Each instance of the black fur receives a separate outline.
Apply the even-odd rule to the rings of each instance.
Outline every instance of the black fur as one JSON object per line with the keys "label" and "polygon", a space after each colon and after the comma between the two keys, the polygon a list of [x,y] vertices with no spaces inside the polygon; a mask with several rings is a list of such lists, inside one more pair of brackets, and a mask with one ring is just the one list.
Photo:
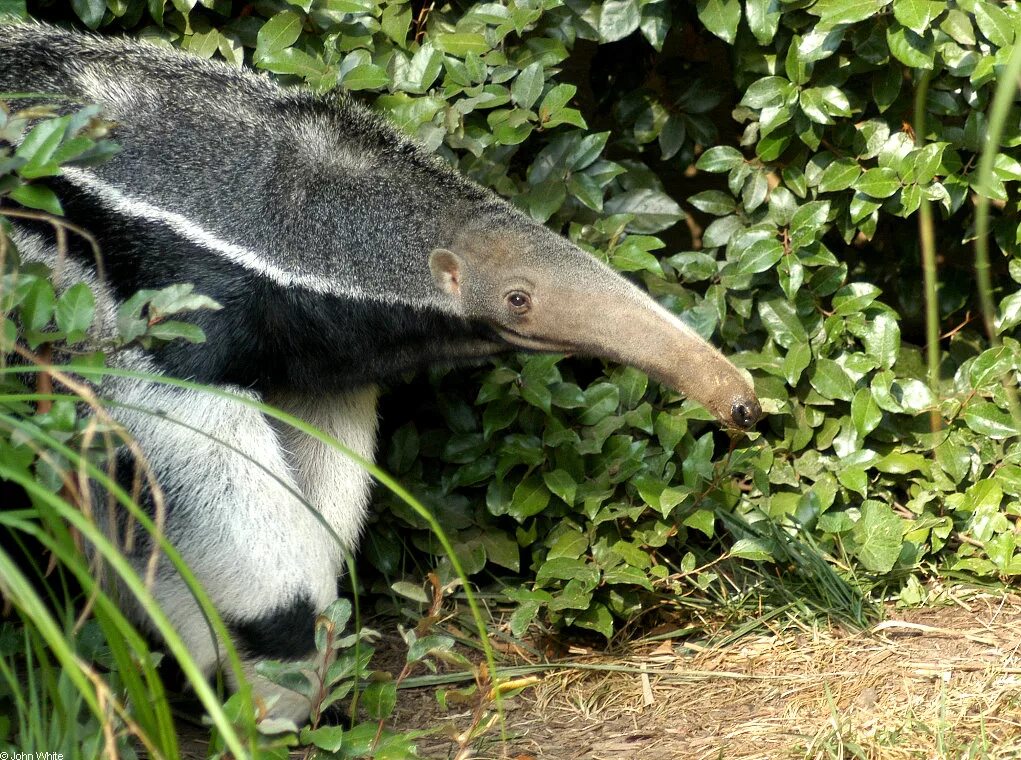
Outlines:
{"label": "black fur", "polygon": [[[499,344],[499,338],[488,325],[451,316],[437,309],[390,304],[370,299],[359,300],[312,292],[302,287],[286,288],[231,262],[213,256],[163,225],[117,216],[91,197],[62,182],[55,185],[66,199],[65,211],[71,219],[88,220],[100,240],[105,274],[117,298],[125,300],[143,288],[155,289],[182,282],[194,283],[196,291],[221,303],[223,310],[195,312],[186,318],[203,328],[207,339],[203,344],[169,343],[153,353],[160,367],[170,375],[209,384],[231,384],[269,394],[282,390],[325,392],[397,379],[403,373],[443,361],[456,361],[464,356],[460,347],[485,342]],[[94,251],[83,239],[70,236],[68,254],[91,266]],[[22,225],[46,237],[53,237],[50,225],[41,222]],[[174,255],[153,256],[152,251],[165,251]]]}
{"label": "black fur", "polygon": [[246,656],[259,659],[298,660],[306,658],[315,651],[314,626],[316,611],[308,596],[301,596],[282,604],[277,608],[257,618],[241,621],[226,621],[240,650]]}

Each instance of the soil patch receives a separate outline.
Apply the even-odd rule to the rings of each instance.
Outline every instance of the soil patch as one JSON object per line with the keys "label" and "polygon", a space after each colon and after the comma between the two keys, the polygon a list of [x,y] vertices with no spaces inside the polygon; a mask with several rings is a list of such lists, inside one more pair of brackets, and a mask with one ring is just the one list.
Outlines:
{"label": "soil patch", "polygon": [[[1021,597],[960,592],[944,597],[945,606],[905,610],[889,608],[886,620],[867,631],[807,630],[744,638],[733,646],[705,649],[686,642],[634,643],[624,655],[611,657],[592,652],[559,663],[573,668],[550,670],[536,686],[507,703],[504,743],[497,724],[466,758],[554,758],[558,760],[772,760],[784,758],[1021,758]],[[468,727],[471,712],[439,709],[433,689],[401,692],[393,726],[440,730],[419,745],[424,757],[456,758],[456,746],[449,738]]]}

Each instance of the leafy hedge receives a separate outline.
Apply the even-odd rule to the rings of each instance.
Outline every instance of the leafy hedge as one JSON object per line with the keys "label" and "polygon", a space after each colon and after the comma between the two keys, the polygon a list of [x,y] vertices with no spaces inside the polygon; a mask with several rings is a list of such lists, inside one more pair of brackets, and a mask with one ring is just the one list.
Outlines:
{"label": "leafy hedge", "polygon": [[[1021,573],[1016,517],[1021,513],[1021,449],[1008,386],[1017,383],[1021,313],[1018,189],[1021,172],[1021,114],[1015,102],[1006,117],[988,182],[978,182],[991,102],[1021,27],[1017,4],[966,0],[698,0],[693,4],[654,0],[511,0],[478,4],[335,0],[232,4],[223,0],[72,0],[81,24],[110,31],[120,28],[321,89],[340,87],[354,92],[467,173],[633,277],[751,372],[769,417],[752,437],[729,443],[702,411],[629,369],[545,356],[515,357],[475,372],[433,372],[426,402],[392,397],[384,464],[435,508],[469,572],[511,578],[515,634],[538,616],[610,634],[657,594],[680,592],[713,579],[694,567],[724,551],[713,539],[726,526],[728,555],[762,561],[786,558],[784,535],[812,542],[841,571],[895,576],[934,561],[948,571],[1003,578]],[[439,557],[437,545],[419,518],[381,493],[393,512],[371,529],[365,555],[392,581],[403,572],[402,547],[408,542]],[[977,202],[991,199],[996,344],[983,333],[972,274]],[[926,296],[921,243],[932,234],[941,279]],[[925,355],[927,303],[934,307],[939,336],[930,376]],[[31,12],[46,18],[68,18],[61,4],[38,3]]]}

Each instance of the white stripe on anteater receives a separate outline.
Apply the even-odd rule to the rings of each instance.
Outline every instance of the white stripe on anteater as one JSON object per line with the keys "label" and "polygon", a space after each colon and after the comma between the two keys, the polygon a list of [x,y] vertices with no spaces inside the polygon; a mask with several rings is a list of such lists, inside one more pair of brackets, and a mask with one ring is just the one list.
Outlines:
{"label": "white stripe on anteater", "polygon": [[398,294],[385,298],[376,293],[369,293],[355,285],[332,281],[320,276],[291,272],[273,264],[266,255],[221,238],[195,221],[179,213],[162,208],[145,200],[135,198],[86,170],[73,167],[63,167],[63,175],[73,183],[89,191],[111,210],[121,215],[139,220],[163,224],[185,239],[247,270],[263,276],[284,287],[300,287],[319,294],[332,295],[358,300],[372,300],[390,303],[398,303],[414,307],[436,307],[450,311],[449,301],[438,297],[430,299],[406,299]]}

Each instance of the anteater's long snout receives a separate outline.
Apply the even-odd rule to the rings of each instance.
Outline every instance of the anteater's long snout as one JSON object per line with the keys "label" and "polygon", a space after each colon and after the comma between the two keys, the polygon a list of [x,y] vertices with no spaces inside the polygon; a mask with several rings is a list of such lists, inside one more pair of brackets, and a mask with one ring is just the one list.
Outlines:
{"label": "anteater's long snout", "polygon": [[750,430],[762,416],[762,409],[748,376],[676,316],[657,303],[649,296],[614,273],[607,272],[604,276],[591,278],[583,291],[565,292],[546,308],[551,321],[546,327],[550,338],[576,347],[577,352],[606,358],[641,369],[658,381],[702,404],[726,427]]}
{"label": "anteater's long snout", "polygon": [[631,348],[629,356],[621,358],[626,362],[644,370],[652,377],[705,406],[724,426],[741,430],[751,430],[763,415],[761,405],[747,376],[720,352],[672,314],[653,303],[641,319],[621,326],[622,332],[631,332],[626,342]]}

